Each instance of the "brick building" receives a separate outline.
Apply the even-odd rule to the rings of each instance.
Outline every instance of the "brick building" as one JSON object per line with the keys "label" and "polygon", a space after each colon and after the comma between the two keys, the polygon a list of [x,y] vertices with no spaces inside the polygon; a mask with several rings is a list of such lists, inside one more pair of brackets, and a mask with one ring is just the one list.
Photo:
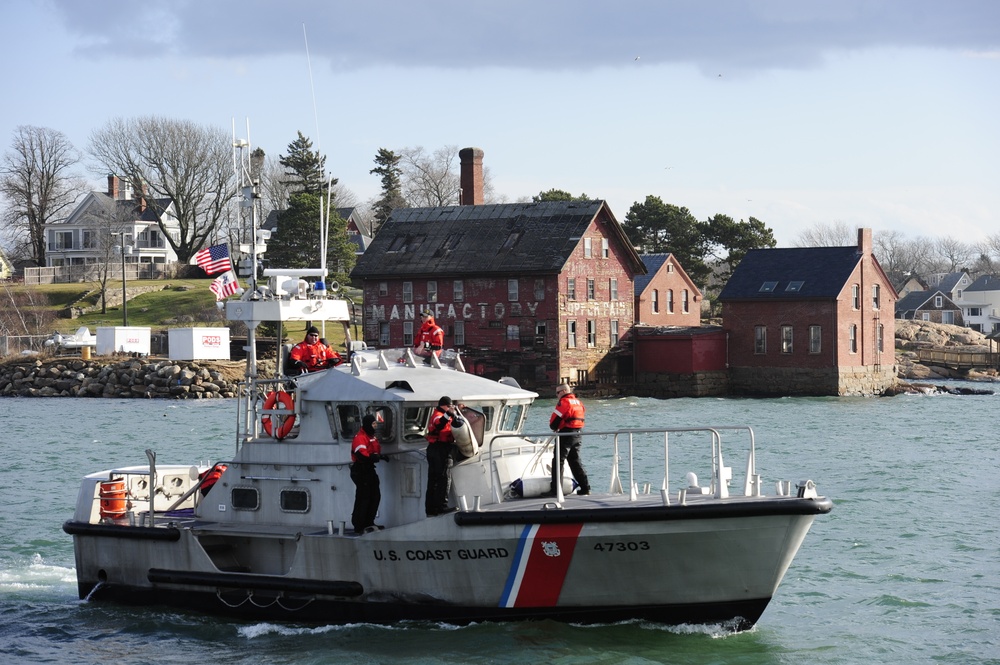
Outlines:
{"label": "brick building", "polygon": [[894,304],[898,295],[872,253],[871,229],[859,229],[858,246],[751,250],[741,262],[718,298],[722,304],[723,324],[729,335],[730,390],[735,394],[802,395],[880,394],[895,383],[894,344]]}
{"label": "brick building", "polygon": [[699,326],[701,318],[702,293],[687,274],[674,255],[669,253],[641,255],[641,259],[646,267],[648,273],[636,277],[634,285],[636,322],[641,325],[654,326]]}
{"label": "brick building", "polygon": [[412,346],[422,308],[429,308],[445,332],[445,348],[459,349],[468,370],[491,377],[512,376],[525,387],[548,390],[559,381],[582,384],[631,378],[631,358],[622,352],[621,341],[633,327],[633,278],[646,269],[604,200],[483,205],[482,150],[469,148],[460,151],[463,205],[394,210],[353,270],[351,279],[364,289],[364,341],[378,348]]}

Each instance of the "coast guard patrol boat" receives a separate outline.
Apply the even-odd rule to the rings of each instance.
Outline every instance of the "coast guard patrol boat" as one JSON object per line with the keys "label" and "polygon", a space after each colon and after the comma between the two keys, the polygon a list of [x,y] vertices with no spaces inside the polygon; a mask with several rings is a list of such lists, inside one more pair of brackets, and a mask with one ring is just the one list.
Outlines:
{"label": "coast guard patrol boat", "polygon": [[[584,432],[585,440],[614,451],[609,478],[592,477],[593,493],[579,497],[568,473],[549,498],[554,436],[523,431],[528,410],[538,395],[509,380],[494,381],[465,371],[460,355],[449,350],[426,365],[408,349],[370,349],[350,340],[349,305],[318,286],[326,271],[265,271],[268,287],[252,285],[240,299],[225,303],[228,319],[246,322],[249,332],[247,375],[238,401],[239,432],[232,457],[212,467],[161,462],[151,449],[144,464],[110,467],[84,476],[73,516],[62,528],[73,536],[79,596],[94,601],[174,605],[254,619],[339,623],[426,620],[453,623],[547,619],[584,623],[638,619],[669,624],[717,623],[736,631],[753,626],[773,596],[816,516],[831,511],[832,501],[818,494],[813,481],[770,481],[767,490],[756,465],[754,432],[748,427],[658,428]],[[295,377],[259,377],[254,348],[256,327],[262,322],[320,321],[343,325],[350,352],[341,366]],[[425,430],[433,410],[443,394],[464,405],[465,424],[455,430],[460,453],[452,472],[449,513],[427,517],[424,508],[427,473]],[[381,482],[380,528],[357,535],[349,526],[355,492],[350,477],[350,442],[365,415],[374,414],[386,463],[377,464]]]}

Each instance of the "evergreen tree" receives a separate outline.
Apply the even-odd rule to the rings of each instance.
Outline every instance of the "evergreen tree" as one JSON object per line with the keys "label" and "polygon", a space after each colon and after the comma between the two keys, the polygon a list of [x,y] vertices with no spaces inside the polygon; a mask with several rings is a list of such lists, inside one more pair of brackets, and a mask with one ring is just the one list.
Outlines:
{"label": "evergreen tree", "polygon": [[[277,225],[279,230],[278,241],[270,243],[265,256],[269,266],[284,268],[314,268],[320,265],[319,247],[321,207],[327,198],[305,192],[297,192],[290,195],[289,207],[278,214]],[[345,282],[356,261],[354,246],[347,238],[346,222],[336,214],[336,209],[331,206],[329,214],[327,257],[328,281]]]}
{"label": "evergreen tree", "polygon": [[369,172],[380,176],[382,185],[382,192],[373,209],[373,225],[372,234],[376,234],[380,227],[391,214],[394,209],[407,206],[402,194],[401,177],[402,171],[399,165],[401,157],[389,150],[380,147],[374,161],[378,165]]}
{"label": "evergreen tree", "polygon": [[[286,155],[279,158],[279,163],[286,169],[285,174],[288,178],[288,183],[293,191],[298,191],[313,194],[325,194],[327,187],[325,168],[325,157],[312,149],[312,142],[299,131],[297,139],[288,145],[288,151]],[[338,179],[333,179],[331,184],[336,184]]]}
{"label": "evergreen tree", "polygon": [[673,253],[695,284],[702,284],[710,271],[705,262],[708,249],[707,224],[698,221],[688,209],[665,203],[658,197],[650,195],[641,203],[633,204],[623,222],[624,229],[630,241],[643,253]]}
{"label": "evergreen tree", "polygon": [[553,188],[547,191],[541,192],[536,196],[531,197],[533,202],[542,202],[551,201],[555,202],[562,201],[590,201],[592,199],[583,193],[579,196],[574,196],[568,192],[563,190]]}

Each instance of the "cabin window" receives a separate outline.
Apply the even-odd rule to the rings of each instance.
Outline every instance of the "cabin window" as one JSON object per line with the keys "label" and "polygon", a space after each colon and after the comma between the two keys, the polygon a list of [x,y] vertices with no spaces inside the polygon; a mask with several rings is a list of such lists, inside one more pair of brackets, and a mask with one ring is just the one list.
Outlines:
{"label": "cabin window", "polygon": [[567,299],[572,301],[576,300],[576,283],[575,278],[569,278],[567,284]]}
{"label": "cabin window", "polygon": [[617,278],[610,278],[609,283],[609,301],[618,301],[618,282]]}
{"label": "cabin window", "polygon": [[809,328],[809,354],[817,354],[821,352],[821,344],[822,328],[818,325],[811,325]]}
{"label": "cabin window", "polygon": [[517,302],[519,299],[519,283],[517,279],[508,279],[508,292],[507,296],[509,302]]}
{"label": "cabin window", "polygon": [[456,302],[464,302],[464,284],[463,280],[454,280],[453,285],[453,300]]}
{"label": "cabin window", "polygon": [[234,510],[244,510],[255,511],[259,509],[259,493],[257,489],[252,487],[234,487],[231,491],[230,503]]}
{"label": "cabin window", "polygon": [[856,284],[852,286],[852,308],[856,310],[860,309],[860,286]]}
{"label": "cabin window", "polygon": [[591,278],[587,278],[587,300],[594,300],[596,295],[595,286],[595,280]]}
{"label": "cabin window", "polygon": [[405,441],[420,441],[424,440],[425,428],[430,416],[432,409],[431,407],[409,407],[404,410],[403,433],[403,437]]}
{"label": "cabin window", "polygon": [[592,348],[596,346],[596,321],[592,320],[587,320],[587,346]]}
{"label": "cabin window", "polygon": [[854,354],[858,352],[858,328],[856,324],[852,324],[849,329],[849,347],[850,353]]}
{"label": "cabin window", "polygon": [[689,312],[689,291],[686,289],[682,289],[682,310],[685,314]]}
{"label": "cabin window", "polygon": [[427,303],[434,303],[438,302],[438,294],[437,281],[432,280],[427,282]]}
{"label": "cabin window", "polygon": [[413,322],[411,321],[403,321],[403,346],[410,347],[408,346],[413,346],[414,341]]}
{"label": "cabin window", "polygon": [[576,321],[567,321],[567,344],[568,348],[574,348],[577,346],[576,333]]}
{"label": "cabin window", "polygon": [[280,491],[279,498],[280,507],[282,511],[304,513],[309,511],[310,503],[308,490],[302,489],[284,489]]}
{"label": "cabin window", "polygon": [[388,296],[388,282],[384,281],[380,281],[378,284],[378,294],[380,297],[384,297]]}
{"label": "cabin window", "polygon": [[592,258],[592,238],[584,238],[584,258],[588,259]]}
{"label": "cabin window", "polygon": [[536,278],[534,282],[534,299],[537,301],[541,301],[545,299],[546,281],[544,278]]}
{"label": "cabin window", "polygon": [[347,441],[351,440],[360,428],[361,414],[358,406],[350,404],[335,405],[328,402],[326,408],[332,432],[334,436]]}
{"label": "cabin window", "polygon": [[454,333],[453,346],[462,346],[466,344],[465,335],[464,321],[455,321],[454,326]]}
{"label": "cabin window", "polygon": [[602,238],[602,259],[608,259],[610,254],[609,241],[607,238]]}
{"label": "cabin window", "polygon": [[519,431],[524,417],[525,411],[524,405],[507,405],[502,408],[500,415],[500,420],[498,423],[498,431],[503,432],[515,432]]}
{"label": "cabin window", "polygon": [[403,281],[402,287],[403,303],[409,303],[413,302],[413,287],[412,282],[408,281]]}
{"label": "cabin window", "polygon": [[781,352],[784,354],[791,354],[793,351],[793,326],[784,325],[780,327],[781,345]]}
{"label": "cabin window", "polygon": [[375,416],[375,434],[380,443],[387,444],[395,442],[395,426],[393,412],[391,408],[387,405],[374,405],[366,408],[366,415],[370,414]]}
{"label": "cabin window", "polygon": [[671,314],[674,313],[674,294],[673,289],[668,289],[666,293],[667,294],[666,307],[667,312]]}
{"label": "cabin window", "polygon": [[872,286],[872,306],[874,310],[880,310],[880,285],[876,284]]}
{"label": "cabin window", "polygon": [[754,354],[766,354],[767,347],[766,340],[766,326],[759,325],[754,327]]}
{"label": "cabin window", "polygon": [[657,289],[653,289],[651,293],[651,310],[654,314],[659,312],[659,294]]}
{"label": "cabin window", "polygon": [[611,324],[610,333],[610,342],[611,346],[617,345],[619,341],[619,320],[613,320],[609,323]]}

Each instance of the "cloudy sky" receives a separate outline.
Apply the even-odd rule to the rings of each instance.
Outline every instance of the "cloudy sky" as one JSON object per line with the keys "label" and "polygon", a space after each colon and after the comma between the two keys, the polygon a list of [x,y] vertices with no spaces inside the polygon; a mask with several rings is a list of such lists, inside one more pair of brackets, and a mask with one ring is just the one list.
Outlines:
{"label": "cloudy sky", "polygon": [[113,118],[155,114],[230,129],[235,121],[238,133],[272,155],[282,154],[301,129],[328,158],[328,168],[362,201],[378,195],[379,180],[369,173],[378,148],[480,146],[498,195],[514,202],[554,187],[607,200],[619,221],[649,194],[690,209],[700,220],[720,212],[742,220],[754,215],[774,230],[780,246],[793,245],[801,230],[836,222],[902,232],[909,237],[953,235],[973,242],[1000,231],[1000,2],[989,0],[459,0],[344,2],[333,0],[145,0],[131,4],[82,0],[5,0],[0,8],[3,101],[0,105],[0,149],[6,150],[17,125],[34,125],[61,130],[82,151],[91,133]]}

